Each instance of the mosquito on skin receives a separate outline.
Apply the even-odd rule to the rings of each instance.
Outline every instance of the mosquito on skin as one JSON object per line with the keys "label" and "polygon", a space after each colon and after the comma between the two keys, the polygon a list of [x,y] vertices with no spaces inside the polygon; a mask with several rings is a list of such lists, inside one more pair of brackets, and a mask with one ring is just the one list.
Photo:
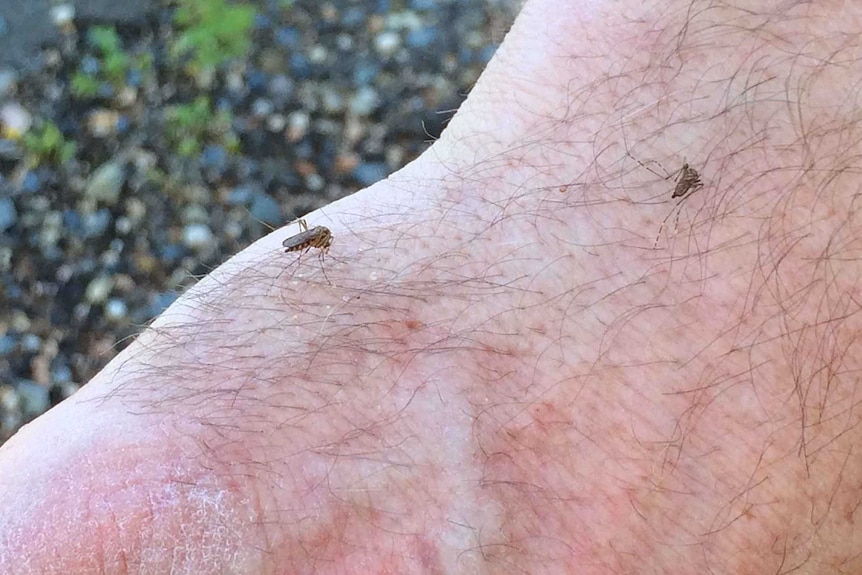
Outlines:
{"label": "mosquito on skin", "polygon": [[672,209],[662,221],[659,228],[654,244],[653,249],[657,247],[664,227],[671,215],[676,211],[676,216],[674,226],[676,231],[681,211],[681,207],[684,202],[695,193],[704,187],[699,172],[693,168],[685,161],[680,169],[672,173],[668,172],[658,161],[652,161],[659,165],[666,174],[666,176],[657,173],[631,154],[627,152],[638,164],[652,173],[666,180],[673,178],[675,183],[671,199],[680,198]]}
{"label": "mosquito on skin", "polygon": [[324,226],[316,226],[310,229],[308,227],[305,219],[299,219],[298,223],[302,231],[284,240],[282,244],[286,253],[297,251],[306,252],[312,248],[316,248],[320,250],[321,269],[329,284],[330,283],[323,267],[323,257],[331,245],[333,240],[333,236],[330,230]]}

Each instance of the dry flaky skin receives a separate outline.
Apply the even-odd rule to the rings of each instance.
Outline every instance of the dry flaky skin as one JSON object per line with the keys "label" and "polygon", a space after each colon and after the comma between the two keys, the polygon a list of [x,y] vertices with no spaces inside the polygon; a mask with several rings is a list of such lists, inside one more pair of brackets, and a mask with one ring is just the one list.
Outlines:
{"label": "dry flaky skin", "polygon": [[[328,207],[320,217],[339,239],[327,261],[328,283],[319,266],[302,261],[286,270],[278,236],[262,240],[204,279],[79,394],[24,430],[0,449],[0,573],[675,573],[862,573],[860,421],[862,230],[859,213],[860,134],[856,85],[862,76],[859,9],[849,3],[575,2],[532,0],[464,107],[429,153],[388,181]],[[651,241],[669,203],[668,182],[627,161],[627,153],[668,164],[683,156],[705,176],[705,186],[683,204],[679,228],[662,250]]]}

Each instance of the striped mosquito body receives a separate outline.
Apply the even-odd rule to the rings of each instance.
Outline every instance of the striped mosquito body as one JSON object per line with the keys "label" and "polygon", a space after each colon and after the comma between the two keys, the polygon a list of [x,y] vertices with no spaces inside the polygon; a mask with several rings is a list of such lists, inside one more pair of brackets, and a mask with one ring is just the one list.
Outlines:
{"label": "striped mosquito body", "polygon": [[[306,229],[284,240],[282,245],[286,248],[284,252],[303,251],[307,251],[312,248],[316,248],[326,252],[332,243],[333,237],[331,231],[327,228],[323,226],[316,226],[308,230],[306,225]],[[304,219],[299,221],[304,223]]]}
{"label": "striped mosquito body", "polygon": [[699,172],[693,168],[685,161],[680,169],[670,174],[659,162],[653,161],[651,162],[658,164],[667,175],[663,176],[652,169],[631,154],[627,152],[627,155],[632,158],[641,166],[652,173],[666,180],[674,178],[675,183],[673,191],[671,195],[671,199],[679,199],[661,223],[653,246],[654,250],[658,245],[664,227],[670,217],[676,212],[676,216],[674,220],[674,231],[677,229],[682,205],[685,201],[695,193],[704,187]]}
{"label": "striped mosquito body", "polygon": [[688,163],[684,163],[682,167],[678,172],[675,187],[673,192],[671,198],[684,197],[701,189],[704,185],[701,180],[698,172],[694,169],[690,167]]}
{"label": "striped mosquito body", "polygon": [[330,230],[324,226],[316,226],[310,229],[304,219],[299,219],[298,223],[302,231],[284,240],[282,244],[286,253],[293,252],[300,252],[304,253],[313,248],[318,248],[322,272],[328,283],[330,283],[323,265],[323,257],[331,245],[333,240],[333,236]]}

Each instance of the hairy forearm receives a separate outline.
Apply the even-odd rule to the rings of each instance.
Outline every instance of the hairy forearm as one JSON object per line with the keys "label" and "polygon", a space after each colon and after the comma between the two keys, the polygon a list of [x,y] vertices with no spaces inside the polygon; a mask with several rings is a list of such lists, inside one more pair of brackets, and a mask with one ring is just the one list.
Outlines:
{"label": "hairy forearm", "polygon": [[[859,440],[856,385],[860,364],[860,221],[856,211],[859,135],[854,87],[862,76],[858,15],[810,5],[741,8],[715,3],[561,5],[530,2],[507,42],[441,140],[423,158],[389,180],[328,208],[308,223],[328,225],[335,237],[328,255],[284,253],[278,248],[291,229],[264,239],[203,280],[78,396],[50,415],[59,435],[81,423],[63,414],[86,409],[89,432],[70,451],[87,457],[53,464],[54,474],[83,478],[142,452],[160,458],[158,467],[137,466],[126,498],[89,515],[99,530],[132,516],[142,528],[198,533],[215,555],[234,553],[243,566],[333,571],[367,565],[399,571],[521,571],[734,573],[858,569],[852,551],[860,544],[852,529],[862,471],[853,450]],[[157,485],[186,502],[186,513],[162,514],[150,504]],[[664,179],[687,162],[703,183],[671,199],[681,177]],[[231,517],[245,527],[219,539],[200,524],[201,515],[211,527]],[[127,547],[124,560],[141,562],[153,540]],[[62,525],[44,509],[33,521]],[[7,460],[23,439],[5,448]]]}

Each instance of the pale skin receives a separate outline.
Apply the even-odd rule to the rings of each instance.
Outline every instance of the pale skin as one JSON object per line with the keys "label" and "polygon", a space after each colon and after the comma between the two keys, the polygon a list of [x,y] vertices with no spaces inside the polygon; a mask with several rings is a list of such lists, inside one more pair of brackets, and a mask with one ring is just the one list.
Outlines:
{"label": "pale skin", "polygon": [[[862,225],[858,211],[860,154],[857,91],[862,72],[862,10],[851,3],[573,2],[530,0],[465,105],[430,151],[393,177],[307,217],[333,231],[324,280],[319,261],[284,252],[280,244],[296,227],[271,234],[213,272],[75,396],[27,427],[0,449],[0,573],[675,573],[862,573],[862,475],[860,415]],[[673,206],[673,184],[630,161],[627,152],[677,171],[685,158],[705,185],[683,203],[679,225],[653,244],[659,224]]]}

